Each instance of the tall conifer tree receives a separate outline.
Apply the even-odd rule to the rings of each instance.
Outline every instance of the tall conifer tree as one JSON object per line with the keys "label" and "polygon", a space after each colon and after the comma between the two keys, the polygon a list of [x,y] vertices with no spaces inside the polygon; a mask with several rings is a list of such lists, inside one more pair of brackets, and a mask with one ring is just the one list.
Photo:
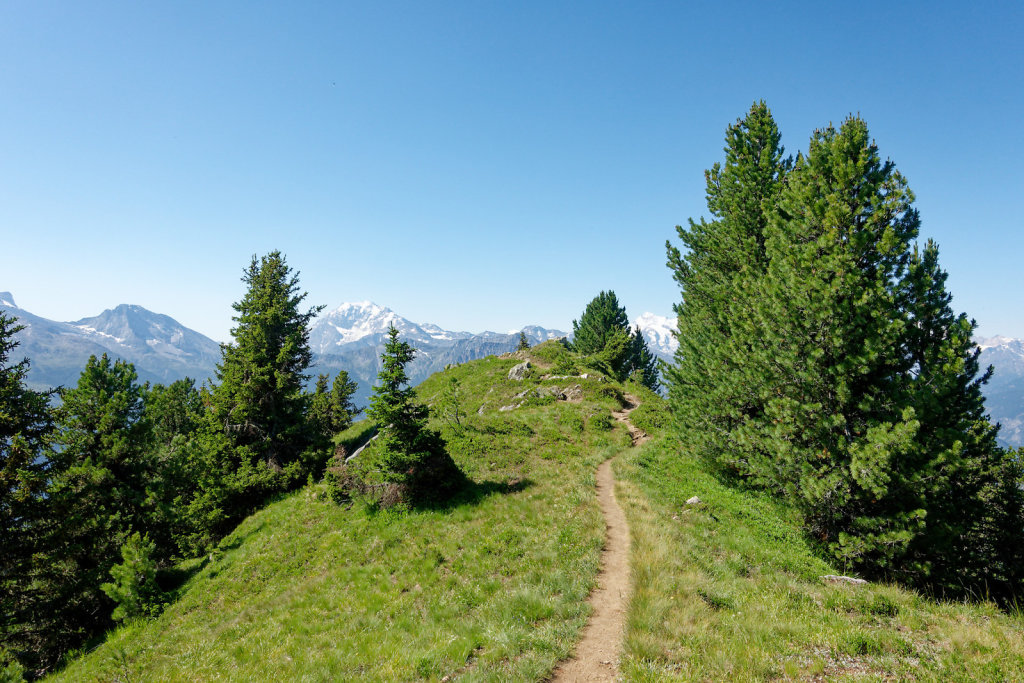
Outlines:
{"label": "tall conifer tree", "polygon": [[323,307],[300,310],[306,294],[299,291],[298,274],[293,272],[280,252],[276,251],[260,258],[253,257],[241,280],[248,286],[243,299],[234,305],[236,327],[232,328],[233,343],[222,345],[222,359],[217,369],[218,384],[202,393],[209,410],[204,424],[191,443],[190,458],[198,483],[187,504],[188,523],[192,530],[184,546],[197,551],[231,529],[233,524],[264,502],[268,496],[299,485],[324,465],[322,452],[317,450],[316,431],[306,419],[311,395],[302,391],[312,357],[308,342],[308,324]]}
{"label": "tall conifer tree", "polygon": [[242,467],[282,473],[290,482],[304,475],[301,457],[312,441],[305,418],[309,396],[302,391],[312,357],[308,342],[308,324],[323,307],[314,307],[304,312],[299,308],[307,295],[299,291],[298,274],[293,272],[280,252],[275,251],[258,259],[254,256],[242,279],[248,288],[242,300],[234,305],[236,327],[232,329],[233,343],[222,347],[222,359],[217,369],[218,384],[212,391],[211,410],[215,420],[229,437]]}
{"label": "tall conifer tree", "polygon": [[150,429],[144,418],[144,403],[134,367],[129,363],[91,356],[75,387],[61,390],[62,405],[58,409],[57,447],[51,459],[52,471],[47,491],[51,530],[42,545],[37,581],[43,588],[45,603],[37,612],[37,623],[45,634],[46,648],[50,660],[109,625],[113,604],[99,588],[109,577],[109,569],[120,560],[120,547],[133,531],[147,532],[154,519],[158,474],[150,443]]}
{"label": "tall conifer tree", "polygon": [[910,454],[920,425],[911,406],[897,398],[909,364],[900,347],[909,323],[897,289],[908,273],[910,243],[917,235],[919,220],[907,184],[891,162],[882,162],[863,121],[852,117],[838,131],[831,127],[815,132],[807,156],[797,162],[769,227],[767,243],[769,266],[758,304],[760,343],[751,356],[764,375],[766,411],[746,434],[752,442],[760,439],[770,457],[757,465],[756,475],[777,481],[804,509],[811,531],[848,562],[872,566],[890,563],[924,525],[925,510],[915,505],[883,512],[876,502],[891,492],[893,465]]}
{"label": "tall conifer tree", "polygon": [[739,331],[750,318],[757,287],[766,270],[765,231],[792,161],[784,156],[780,132],[765,102],[754,103],[746,116],[726,129],[725,164],[716,164],[705,174],[707,204],[712,220],[690,220],[688,227],[676,227],[683,250],[667,242],[668,264],[681,291],[682,300],[676,307],[679,346],[665,376],[676,425],[688,447],[701,456],[725,462],[728,469],[748,475],[748,460],[758,455],[758,446],[736,435],[736,428],[762,411],[758,382],[746,367],[746,357],[755,339]]}
{"label": "tall conifer tree", "polygon": [[[32,581],[33,555],[39,547],[47,519],[44,492],[49,474],[47,465],[54,424],[49,392],[36,392],[26,386],[25,379],[29,369],[29,359],[11,362],[11,353],[18,345],[15,335],[24,328],[12,317],[0,312],[0,534],[3,550],[0,554],[0,648],[10,647],[31,666],[30,654],[40,633],[34,632],[31,622],[37,591]],[[0,672],[6,663],[0,660]]]}

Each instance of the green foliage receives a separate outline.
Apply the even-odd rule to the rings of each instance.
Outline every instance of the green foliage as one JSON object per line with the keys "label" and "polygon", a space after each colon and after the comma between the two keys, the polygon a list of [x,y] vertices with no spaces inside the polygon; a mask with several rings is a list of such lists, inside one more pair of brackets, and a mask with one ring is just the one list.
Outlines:
{"label": "green foliage", "polygon": [[121,622],[143,617],[153,616],[160,611],[163,596],[156,582],[156,564],[153,558],[156,546],[148,537],[135,532],[125,542],[121,548],[122,562],[111,567],[110,572],[113,582],[101,584],[100,588],[117,606],[111,615],[115,621]]}
{"label": "green foliage", "polygon": [[[24,384],[30,362],[26,359],[11,364],[9,355],[19,345],[14,336],[25,327],[0,311],[0,534],[3,550],[0,554],[0,651],[6,645],[15,649],[10,656],[25,656],[32,647],[33,635],[27,632],[36,595],[32,587],[32,557],[38,546],[47,517],[44,493],[48,476],[46,464],[54,426],[53,415],[49,404],[51,393],[33,391]],[[20,680],[20,664],[7,662],[0,657],[0,675]]]}
{"label": "green foliage", "polygon": [[331,396],[329,388],[329,375],[320,373],[317,378],[314,389],[308,400],[308,410],[306,418],[310,429],[314,432],[316,440],[322,442],[329,440],[334,434],[331,418]]}
{"label": "green foliage", "polygon": [[614,291],[601,292],[587,306],[579,322],[573,321],[574,338],[572,349],[586,356],[586,363],[606,374],[623,381],[632,376],[639,382],[654,390],[658,389],[659,383],[656,360],[649,350],[639,328],[631,333],[625,308],[620,306]]}
{"label": "green foliage", "polygon": [[373,452],[374,464],[386,483],[399,485],[398,498],[416,500],[427,497],[444,498],[463,482],[461,475],[447,453],[443,441],[437,432],[427,427],[428,411],[426,406],[416,401],[414,392],[408,385],[408,378],[405,367],[415,357],[415,350],[406,342],[400,341],[396,327],[391,326],[381,359],[382,368],[378,376],[378,385],[374,387],[367,416],[380,426],[379,436]]}
{"label": "green foliage", "polygon": [[763,413],[760,381],[746,366],[757,340],[744,333],[760,296],[755,288],[766,270],[765,232],[792,162],[784,154],[778,127],[764,101],[753,104],[746,117],[726,129],[725,165],[716,163],[706,174],[706,197],[711,219],[690,220],[687,227],[676,227],[682,250],[666,242],[668,264],[681,291],[681,301],[674,306],[678,319],[678,345],[673,364],[665,373],[669,401],[675,416],[675,429],[689,450],[733,470],[744,470],[743,462],[761,456],[760,443],[739,437],[738,430],[745,421]]}
{"label": "green foliage", "polygon": [[322,307],[315,307],[303,312],[299,309],[306,295],[299,291],[298,278],[278,251],[253,260],[241,279],[248,286],[244,298],[234,305],[236,327],[232,328],[233,343],[222,347],[222,358],[217,370],[218,385],[204,391],[203,399],[208,407],[207,417],[196,436],[192,458],[198,486],[186,503],[194,543],[219,537],[240,519],[263,503],[269,496],[301,485],[310,473],[318,473],[324,464],[322,429],[318,437],[316,426],[306,419],[310,397],[302,389],[311,360],[308,342],[308,323]]}
{"label": "green foliage", "polygon": [[630,341],[630,348],[627,356],[628,360],[625,369],[626,378],[630,379],[652,391],[658,391],[660,387],[657,359],[650,351],[638,325],[633,331]]}
{"label": "green foliage", "polygon": [[113,606],[100,589],[119,555],[120,548],[133,530],[148,530],[160,519],[159,492],[160,472],[150,444],[150,428],[144,417],[143,391],[136,382],[134,366],[121,360],[112,361],[105,355],[90,358],[75,387],[61,391],[62,404],[57,410],[58,421],[47,496],[49,521],[46,538],[39,541],[35,582],[41,597],[32,620],[44,635],[37,647],[44,664],[52,664],[56,657],[107,626]]}
{"label": "green foliage", "polygon": [[25,680],[26,668],[13,658],[13,655],[8,655],[0,650],[0,683],[20,683]]}
{"label": "green foliage", "polygon": [[530,346],[529,341],[526,336],[524,331],[520,331],[519,338],[516,351],[524,351],[529,350]]}
{"label": "green foliage", "polygon": [[353,419],[362,411],[353,404],[352,398],[358,387],[356,381],[351,379],[347,371],[341,369],[336,376],[332,384],[330,398],[330,421],[332,433],[336,434],[350,428]]}
{"label": "green foliage", "polygon": [[200,393],[191,379],[183,379],[166,386],[160,384],[143,388],[144,416],[150,432],[148,442],[153,460],[154,475],[149,487],[152,504],[147,532],[155,544],[156,557],[162,561],[175,554],[175,550],[185,550],[189,548],[188,538],[192,532],[185,511],[187,493],[195,488],[196,474],[191,467],[197,430],[204,424],[205,414]]}
{"label": "green foliage", "polygon": [[[678,307],[680,347],[674,368],[668,370],[669,396],[682,444],[726,471],[785,495],[802,510],[809,533],[848,566],[870,574],[891,576],[953,594],[982,589],[1008,596],[1020,590],[1021,566],[1009,547],[1021,545],[1021,523],[1008,521],[1017,503],[1002,481],[1007,475],[1006,454],[995,446],[995,428],[987,422],[980,388],[989,377],[979,370],[971,320],[952,312],[935,244],[913,247],[920,223],[910,190],[891,162],[882,162],[863,121],[856,118],[814,133],[808,153],[792,166],[783,159],[777,130],[764,104],[756,104],[746,119],[728,130],[726,165],[708,173],[708,205],[716,220],[695,222],[679,233],[688,253],[669,247],[669,262],[682,289],[683,301]],[[1012,532],[996,532],[998,516]]]}
{"label": "green foliage", "polygon": [[625,308],[619,305],[616,295],[613,291],[601,291],[587,306],[579,321],[573,320],[573,350],[583,354],[598,354],[608,346],[609,336],[621,330],[628,330],[628,320]]}
{"label": "green foliage", "polygon": [[447,384],[439,402],[439,410],[441,418],[448,424],[449,428],[457,432],[463,431],[464,427],[465,412],[462,406],[460,384],[457,377],[453,376],[448,378]]}

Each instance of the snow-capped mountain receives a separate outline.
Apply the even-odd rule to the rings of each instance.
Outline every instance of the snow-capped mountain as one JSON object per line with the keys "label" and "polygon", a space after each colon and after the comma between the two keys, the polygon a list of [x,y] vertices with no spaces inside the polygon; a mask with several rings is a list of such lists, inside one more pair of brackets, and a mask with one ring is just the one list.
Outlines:
{"label": "snow-capped mountain", "polygon": [[8,291],[0,294],[0,308],[17,317],[19,324],[26,328],[16,337],[20,344],[13,354],[14,359],[28,357],[31,361],[28,383],[36,388],[75,384],[89,357],[106,353],[112,357],[124,359],[134,364],[140,381],[168,383],[187,376],[200,382],[212,375],[220,354],[219,344],[168,317],[137,306],[123,304],[93,317],[71,322],[62,322],[45,319],[19,308]]}
{"label": "snow-capped mountain", "polygon": [[[187,376],[201,383],[214,376],[221,354],[219,344],[168,317],[134,305],[123,304],[95,316],[71,322],[50,321],[18,307],[11,293],[0,291],[0,309],[16,317],[25,328],[15,337],[20,344],[12,355],[13,362],[27,356],[31,361],[28,383],[38,389],[75,384],[90,355],[106,354],[134,363],[140,381],[168,383]],[[414,385],[445,366],[513,350],[519,342],[519,331],[508,333],[447,331],[433,324],[416,324],[386,308],[369,302],[347,303],[321,316],[310,327],[310,346],[315,359],[310,374],[346,371],[360,384],[354,399],[363,406],[380,369],[379,358],[390,325],[399,329],[402,339],[417,349],[416,358],[407,370]],[[566,335],[562,332],[529,325],[523,331],[532,344]]]}
{"label": "snow-capped mountain", "polygon": [[414,345],[425,343],[444,342],[473,337],[469,332],[451,332],[431,324],[416,324],[386,308],[368,301],[353,303],[344,303],[335,309],[324,314],[313,323],[310,330],[310,345],[314,353],[327,354],[336,352],[338,348],[351,344],[375,345],[381,343],[392,325],[399,329],[402,339]]}
{"label": "snow-capped mountain", "polygon": [[980,361],[982,369],[990,365],[994,367],[993,377],[983,389],[986,399],[986,405],[993,421],[999,422],[1002,426],[999,437],[1004,444],[1015,447],[1024,447],[1024,340],[1000,336],[988,338],[979,338],[975,340],[982,350]]}
{"label": "snow-capped mountain", "polygon": [[676,327],[676,318],[658,315],[650,312],[645,312],[633,321],[632,328],[639,327],[650,351],[665,360],[671,360],[678,346],[678,341],[674,334]]}
{"label": "snow-capped mountain", "polygon": [[[450,364],[455,364],[513,350],[519,342],[519,330],[505,334],[487,331],[476,334],[463,331],[450,331],[429,323],[415,323],[387,308],[368,301],[343,304],[319,317],[310,327],[310,346],[314,353],[314,367],[310,372],[332,374],[344,369],[360,384],[355,399],[357,404],[364,405],[380,369],[379,358],[390,326],[394,325],[403,339],[416,348],[416,357],[407,370],[413,385]],[[563,332],[529,325],[523,330],[531,344],[564,336]]]}

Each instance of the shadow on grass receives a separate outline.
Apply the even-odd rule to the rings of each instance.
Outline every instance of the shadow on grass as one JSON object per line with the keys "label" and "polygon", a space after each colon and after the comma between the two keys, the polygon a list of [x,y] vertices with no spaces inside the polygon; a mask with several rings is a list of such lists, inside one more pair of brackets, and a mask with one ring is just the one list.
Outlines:
{"label": "shadow on grass", "polygon": [[476,505],[492,495],[506,495],[520,492],[534,485],[533,481],[527,478],[519,478],[511,480],[488,480],[476,482],[464,477],[463,483],[447,498],[429,497],[420,500],[411,507],[419,511],[449,511],[460,507]]}
{"label": "shadow on grass", "polygon": [[223,541],[214,548],[208,551],[201,556],[181,561],[173,566],[158,569],[156,580],[158,586],[170,603],[179,598],[185,585],[195,576],[201,572],[213,561],[221,557],[225,554],[240,547],[246,540],[262,531],[266,524],[262,521],[247,531],[232,538],[227,542]]}

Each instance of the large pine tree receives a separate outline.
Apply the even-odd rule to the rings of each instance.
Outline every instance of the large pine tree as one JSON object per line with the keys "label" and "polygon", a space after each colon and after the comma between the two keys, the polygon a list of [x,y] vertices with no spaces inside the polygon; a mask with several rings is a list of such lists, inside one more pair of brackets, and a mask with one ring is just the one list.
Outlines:
{"label": "large pine tree", "polygon": [[920,221],[907,183],[890,161],[882,161],[862,119],[850,118],[837,130],[831,126],[814,134],[808,152],[791,167],[781,156],[777,132],[763,105],[756,105],[746,119],[730,129],[726,167],[709,171],[709,207],[717,217],[680,230],[686,252],[669,247],[669,263],[684,293],[678,311],[680,350],[668,376],[669,394],[685,444],[744,478],[785,495],[803,511],[808,531],[846,565],[874,575],[888,575],[948,593],[983,590],[1005,596],[1020,591],[1023,569],[1021,463],[995,444],[996,429],[988,422],[980,389],[990,375],[979,368],[973,321],[954,313],[935,245],[915,246]]}
{"label": "large pine tree", "polygon": [[898,286],[908,275],[910,241],[916,237],[919,221],[907,184],[891,162],[882,162],[862,120],[853,117],[838,130],[830,127],[814,133],[807,156],[798,160],[768,228],[767,251],[769,265],[758,302],[760,342],[752,346],[752,359],[763,375],[765,413],[748,424],[744,436],[763,445],[768,458],[756,464],[755,475],[778,484],[803,506],[811,531],[846,561],[867,566],[889,565],[923,526],[926,510],[913,504],[884,510],[877,502],[891,492],[893,467],[912,452],[920,424],[911,405],[899,398],[902,379],[910,369],[901,344],[910,321],[901,304]]}
{"label": "large pine tree", "polygon": [[[0,553],[0,648],[9,647],[31,665],[28,656],[40,634],[31,628],[31,609],[37,596],[32,580],[32,559],[45,529],[46,515],[44,492],[48,477],[47,464],[54,424],[50,403],[51,392],[38,392],[27,388],[25,381],[29,368],[28,358],[11,363],[11,352],[19,345],[15,335],[24,328],[12,317],[0,312],[0,533],[3,549]],[[0,672],[6,663],[0,658]]]}
{"label": "large pine tree", "polygon": [[198,550],[230,530],[234,524],[274,494],[303,483],[307,476],[323,466],[324,455],[318,448],[316,428],[306,419],[311,395],[303,390],[312,356],[308,342],[308,324],[323,307],[300,310],[306,294],[299,290],[298,274],[293,272],[280,252],[276,251],[260,258],[253,257],[241,280],[248,286],[243,299],[234,305],[236,326],[232,329],[233,343],[222,345],[222,359],[217,368],[217,385],[204,389],[203,400],[209,407],[206,420],[191,441],[188,457],[196,479],[195,489],[186,496],[188,536],[184,544],[191,550]]}
{"label": "large pine tree", "polygon": [[211,393],[211,411],[214,419],[228,436],[236,455],[244,466],[274,473],[281,472],[289,482],[305,474],[302,457],[313,438],[305,420],[309,397],[303,390],[312,357],[308,342],[308,324],[323,307],[314,307],[305,311],[300,308],[306,294],[299,291],[298,274],[293,272],[280,252],[275,251],[258,259],[254,256],[242,279],[248,287],[243,299],[234,305],[236,326],[232,330],[233,343],[222,346],[222,359],[217,369],[218,384]]}
{"label": "large pine tree", "polygon": [[51,458],[51,476],[47,491],[50,531],[41,543],[38,579],[45,602],[37,610],[34,621],[45,634],[46,650],[51,659],[109,625],[113,604],[99,586],[109,579],[110,568],[120,560],[120,548],[132,531],[147,532],[154,518],[156,496],[153,485],[159,479],[150,444],[150,430],[144,418],[142,391],[132,364],[119,360],[113,361],[104,354],[101,358],[90,357],[75,387],[61,390],[62,405],[58,408],[57,447]]}
{"label": "large pine tree", "polygon": [[758,284],[766,269],[765,233],[792,161],[784,155],[780,132],[765,102],[756,102],[745,117],[726,129],[725,164],[716,164],[705,173],[707,205],[712,219],[690,220],[687,227],[676,227],[682,250],[667,242],[668,264],[681,291],[682,301],[675,306],[678,322],[678,350],[665,378],[676,427],[688,449],[704,457],[723,462],[727,469],[749,475],[749,461],[762,455],[757,444],[738,436],[737,428],[763,411],[758,380],[745,365],[753,339],[740,331],[749,327]]}

